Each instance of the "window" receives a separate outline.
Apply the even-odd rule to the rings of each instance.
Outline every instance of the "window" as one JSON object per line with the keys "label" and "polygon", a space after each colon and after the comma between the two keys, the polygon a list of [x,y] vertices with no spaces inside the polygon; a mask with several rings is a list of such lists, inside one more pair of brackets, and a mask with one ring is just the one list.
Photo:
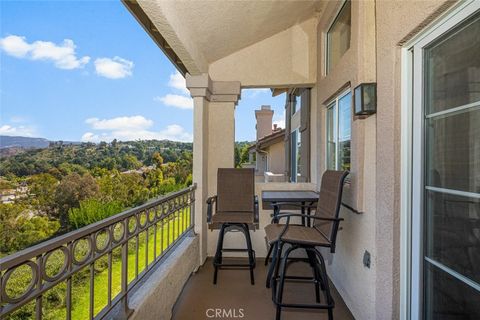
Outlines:
{"label": "window", "polygon": [[326,73],[328,74],[332,68],[333,68],[343,55],[350,47],[351,23],[351,1],[346,1],[329,29],[327,33],[326,42],[327,51],[326,58]]}
{"label": "window", "polygon": [[[302,102],[301,99],[301,94],[297,95],[296,93],[294,96],[294,102],[292,104],[291,113],[293,116],[296,112],[300,111]],[[297,92],[298,94],[298,89]]]}
{"label": "window", "polygon": [[292,92],[288,94],[286,109],[286,133],[285,164],[285,171],[287,174],[287,181],[292,182],[306,182],[310,181],[310,88],[295,88]]}
{"label": "window", "polygon": [[301,135],[300,131],[297,129],[291,133],[291,141],[292,145],[291,154],[291,182],[297,182],[299,176],[301,176]]}
{"label": "window", "polygon": [[339,96],[331,103],[327,106],[327,121],[326,125],[327,131],[327,143],[326,147],[327,165],[327,169],[336,170],[350,170],[351,166],[351,160],[350,156],[351,146],[351,106],[352,102],[351,97],[351,92],[349,91]]}

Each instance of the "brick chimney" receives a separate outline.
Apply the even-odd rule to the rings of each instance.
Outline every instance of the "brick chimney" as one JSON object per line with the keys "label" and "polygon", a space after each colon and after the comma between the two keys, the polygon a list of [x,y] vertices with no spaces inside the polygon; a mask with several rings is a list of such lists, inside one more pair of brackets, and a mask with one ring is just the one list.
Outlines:
{"label": "brick chimney", "polygon": [[274,113],[270,105],[262,105],[260,110],[255,110],[255,115],[257,123],[256,125],[257,137],[257,141],[262,138],[268,135],[272,134],[272,129],[273,115]]}

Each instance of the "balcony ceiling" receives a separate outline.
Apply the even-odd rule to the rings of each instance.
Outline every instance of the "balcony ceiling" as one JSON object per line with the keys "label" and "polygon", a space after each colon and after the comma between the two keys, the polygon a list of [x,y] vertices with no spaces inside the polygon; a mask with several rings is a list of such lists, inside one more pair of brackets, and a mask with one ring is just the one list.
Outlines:
{"label": "balcony ceiling", "polygon": [[185,1],[179,1],[174,3],[178,12],[181,13],[178,17],[198,44],[209,63],[217,60],[250,45],[273,35],[311,17],[321,9],[322,3],[318,1],[199,1],[189,2]]}
{"label": "balcony ceiling", "polygon": [[[258,1],[202,1],[191,1],[137,0],[143,10],[170,46],[183,62],[185,53],[189,51],[191,60],[203,60],[204,66],[248,46],[271,36],[318,14],[324,6],[325,1],[305,0],[292,1],[280,0]],[[178,41],[172,40],[172,37],[177,37]],[[177,42],[181,43],[179,48]]]}

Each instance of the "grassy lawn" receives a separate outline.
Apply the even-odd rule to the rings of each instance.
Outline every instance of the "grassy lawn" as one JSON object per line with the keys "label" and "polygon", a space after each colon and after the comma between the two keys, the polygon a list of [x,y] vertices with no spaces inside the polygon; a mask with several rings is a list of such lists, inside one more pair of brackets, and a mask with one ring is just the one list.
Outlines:
{"label": "grassy lawn", "polygon": [[[90,266],[87,266],[72,276],[72,319],[89,319],[90,311]],[[156,257],[160,256],[163,251],[167,249],[170,244],[181,235],[190,224],[190,212],[188,208],[180,212],[178,216],[170,220],[166,219],[157,223],[156,248]],[[66,319],[66,282],[62,282],[55,287],[47,291],[43,296],[43,319]],[[108,254],[94,262],[94,315],[98,314],[108,303]],[[153,226],[138,235],[138,274],[145,270],[146,266],[154,261],[155,230]],[[112,301],[121,290],[121,271],[122,267],[121,254],[121,247],[114,249],[112,256],[112,274],[111,293]],[[136,277],[136,239],[132,238],[128,244],[128,282],[131,283]],[[31,319],[34,314],[35,300],[8,316],[4,319]],[[17,278],[16,285],[8,292],[23,292],[20,288],[24,288],[31,278],[29,270],[25,268],[20,270],[13,278]],[[63,265],[63,258],[53,260],[56,269]],[[148,231],[148,247],[147,244],[147,233]],[[55,274],[55,270],[50,273]]]}
{"label": "grassy lawn", "polygon": [[[190,222],[190,218],[189,211],[185,210],[177,218],[164,222],[163,227],[159,223],[157,226],[157,235],[156,240],[157,256],[161,254],[184,230],[184,226],[188,226]],[[95,315],[103,309],[108,304],[108,269],[94,275],[94,313]],[[89,311],[90,287],[89,280],[84,285],[72,292],[72,296],[77,295],[72,308],[72,319],[88,319]],[[121,291],[121,267],[122,263],[119,253],[112,261],[112,299]],[[146,267],[147,251],[146,230],[138,236],[139,245],[138,252],[138,273],[142,272]],[[128,279],[129,283],[135,279],[135,267],[136,263],[135,242],[133,238],[129,243],[128,270]],[[154,261],[154,228],[149,228],[148,243],[148,264]],[[98,263],[107,263],[107,257],[103,257]],[[186,218],[186,223],[183,222]]]}

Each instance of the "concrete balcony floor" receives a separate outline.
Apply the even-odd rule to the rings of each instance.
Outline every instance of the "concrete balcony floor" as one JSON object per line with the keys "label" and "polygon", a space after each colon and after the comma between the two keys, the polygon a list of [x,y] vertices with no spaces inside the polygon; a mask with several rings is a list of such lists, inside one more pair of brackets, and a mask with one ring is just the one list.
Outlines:
{"label": "concrete balcony floor", "polygon": [[[264,265],[264,259],[257,258],[257,265],[255,269],[255,286],[250,285],[249,273],[248,269],[227,269],[219,270],[217,285],[213,285],[213,267],[211,259],[207,259],[206,263],[196,273],[192,274],[174,306],[172,319],[180,320],[199,319],[245,319],[249,320],[266,319],[274,319],[276,310],[271,298],[271,290],[265,287],[267,269]],[[286,282],[283,301],[294,303],[315,303],[315,293],[313,283],[301,282]],[[282,320],[328,319],[326,310],[304,309],[295,309],[283,308],[282,313]],[[335,302],[334,319],[339,320],[354,318],[331,282],[330,285]],[[307,263],[292,263],[286,273],[292,275],[311,275],[311,270]],[[230,317],[211,317],[207,316],[207,309],[221,308],[228,311],[230,309],[235,310],[237,317],[232,313]],[[239,309],[243,309],[243,318],[239,314]],[[214,311],[209,310],[209,315],[213,315]],[[228,258],[223,258],[230,263]],[[324,300],[324,294],[320,297]]]}

